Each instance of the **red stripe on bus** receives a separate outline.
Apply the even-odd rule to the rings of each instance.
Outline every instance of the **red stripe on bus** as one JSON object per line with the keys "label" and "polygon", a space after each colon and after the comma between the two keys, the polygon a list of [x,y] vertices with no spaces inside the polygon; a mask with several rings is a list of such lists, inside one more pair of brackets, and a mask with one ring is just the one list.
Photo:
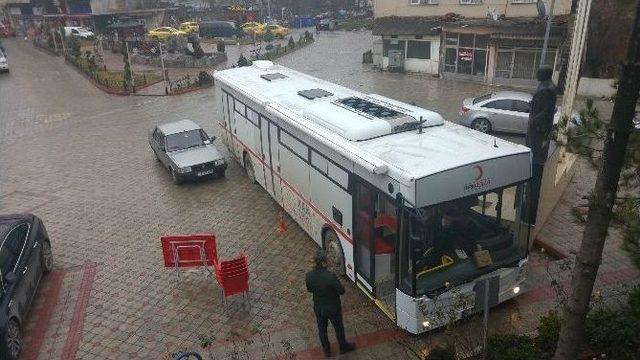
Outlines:
{"label": "red stripe on bus", "polygon": [[289,183],[276,171],[263,160],[262,160],[261,156],[257,154],[253,151],[235,135],[223,124],[219,123],[222,128],[231,135],[234,139],[240,143],[247,152],[253,156],[266,167],[274,174],[289,188],[306,204],[315,212],[335,231],[341,234],[349,243],[353,244],[353,239],[334,224],[332,220],[328,218],[308,200],[294,187]]}

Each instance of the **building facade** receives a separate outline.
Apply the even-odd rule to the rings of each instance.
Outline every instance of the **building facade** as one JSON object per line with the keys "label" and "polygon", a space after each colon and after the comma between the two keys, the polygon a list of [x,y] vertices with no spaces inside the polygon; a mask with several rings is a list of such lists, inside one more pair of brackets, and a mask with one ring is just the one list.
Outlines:
{"label": "building facade", "polygon": [[[374,64],[382,69],[429,73],[447,78],[462,79],[495,84],[530,86],[535,84],[536,71],[540,65],[546,22],[538,14],[537,2],[533,0],[494,0],[490,1],[474,0],[376,0],[374,7],[374,21],[373,32],[376,37],[373,48]],[[556,0],[549,44],[544,63],[553,66],[556,71],[556,81],[562,64],[560,50],[565,39],[573,4],[573,0]]]}

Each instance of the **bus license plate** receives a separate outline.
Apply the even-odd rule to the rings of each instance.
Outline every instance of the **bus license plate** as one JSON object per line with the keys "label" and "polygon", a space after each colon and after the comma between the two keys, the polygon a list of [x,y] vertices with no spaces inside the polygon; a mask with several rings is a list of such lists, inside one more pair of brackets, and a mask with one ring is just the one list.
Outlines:
{"label": "bus license plate", "polygon": [[200,176],[204,176],[208,175],[213,174],[214,170],[205,170],[207,171],[198,172],[197,175]]}

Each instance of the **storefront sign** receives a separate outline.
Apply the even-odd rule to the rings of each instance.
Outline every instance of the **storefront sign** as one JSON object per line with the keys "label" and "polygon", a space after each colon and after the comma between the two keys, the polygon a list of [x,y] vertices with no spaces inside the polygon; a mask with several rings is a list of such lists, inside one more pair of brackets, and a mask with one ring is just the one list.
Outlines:
{"label": "storefront sign", "polygon": [[465,61],[472,61],[473,59],[473,50],[471,49],[459,49],[458,55],[460,60]]}

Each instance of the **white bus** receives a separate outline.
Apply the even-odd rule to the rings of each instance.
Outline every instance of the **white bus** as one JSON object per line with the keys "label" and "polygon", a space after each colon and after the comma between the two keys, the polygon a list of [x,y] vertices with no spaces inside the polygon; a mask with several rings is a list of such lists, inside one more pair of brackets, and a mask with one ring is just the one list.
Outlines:
{"label": "white bus", "polygon": [[[327,250],[333,268],[353,281],[399,326],[414,334],[437,328],[452,320],[437,314],[454,311],[453,321],[473,311],[475,301],[474,285],[480,279],[499,279],[499,303],[508,300],[519,292],[527,259],[528,227],[521,223],[525,185],[532,174],[530,149],[446,121],[437,113],[374,94],[363,94],[266,61],[255,61],[254,65],[215,72],[217,102],[221,101],[223,116],[219,120],[225,143],[253,181],[259,183],[318,244]],[[484,254],[484,261],[476,259]]]}

